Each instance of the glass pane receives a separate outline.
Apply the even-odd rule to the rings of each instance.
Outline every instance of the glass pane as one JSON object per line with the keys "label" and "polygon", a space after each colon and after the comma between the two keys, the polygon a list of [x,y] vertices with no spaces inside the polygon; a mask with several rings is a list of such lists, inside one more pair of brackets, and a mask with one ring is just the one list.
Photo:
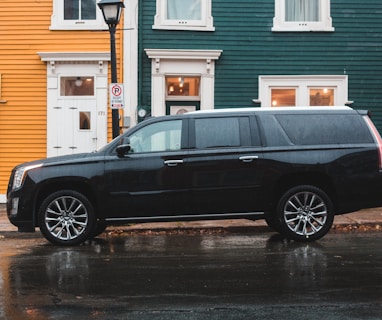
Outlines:
{"label": "glass pane", "polygon": [[86,20],[95,20],[96,18],[96,0],[81,0],[81,19]]}
{"label": "glass pane", "polygon": [[[369,143],[372,138],[369,131],[362,121],[362,118],[356,115],[347,116],[332,114],[317,114],[313,117],[310,115],[297,114],[291,115],[279,115],[275,116],[283,128],[293,144],[298,145],[313,145],[336,144],[346,144]],[[341,122],[341,126],[336,125]]]}
{"label": "glass pane", "polygon": [[271,89],[271,99],[272,107],[292,106],[296,106],[296,89]]}
{"label": "glass pane", "polygon": [[202,8],[201,7],[201,0],[167,0],[167,19],[172,20],[201,20],[202,13],[201,12]]}
{"label": "glass pane", "polygon": [[171,121],[165,121],[152,124],[144,127],[130,136],[130,140],[131,152],[148,152],[169,151],[180,150],[181,146],[181,140],[182,120],[173,120]]}
{"label": "glass pane", "polygon": [[310,106],[334,106],[334,89],[324,88],[320,88],[316,89],[311,89],[309,90],[310,100]]}
{"label": "glass pane", "polygon": [[67,20],[78,20],[79,18],[79,0],[64,0],[64,19]]}
{"label": "glass pane", "polygon": [[174,76],[172,77],[166,77],[166,81],[167,93],[168,96],[199,96],[200,86],[200,77],[190,77]]}
{"label": "glass pane", "polygon": [[319,0],[285,0],[285,21],[320,21],[319,6]]}
{"label": "glass pane", "polygon": [[211,119],[195,119],[195,126],[196,148],[208,148],[227,147],[231,147],[240,146],[240,133],[239,118],[215,118]]}
{"label": "glass pane", "polygon": [[94,96],[94,77],[61,77],[60,84],[60,95],[63,96]]}
{"label": "glass pane", "polygon": [[80,112],[79,115],[79,129],[82,130],[90,130],[91,128],[91,112]]}

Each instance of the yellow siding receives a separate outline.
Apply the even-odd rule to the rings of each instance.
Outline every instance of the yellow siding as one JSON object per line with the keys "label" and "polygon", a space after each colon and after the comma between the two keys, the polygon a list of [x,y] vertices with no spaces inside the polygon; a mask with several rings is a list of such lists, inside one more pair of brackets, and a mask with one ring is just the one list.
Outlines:
{"label": "yellow siding", "polygon": [[[104,31],[53,31],[49,30],[52,12],[52,0],[19,1],[9,0],[0,0],[0,61],[1,87],[0,100],[6,100],[5,104],[0,102],[0,194],[5,194],[11,169],[16,165],[23,162],[46,157],[47,138],[46,133],[46,99],[46,65],[39,57],[38,52],[65,52],[110,51],[109,33]],[[117,32],[117,59],[119,63],[122,56],[122,32]],[[109,114],[109,140],[111,135],[111,122]],[[117,74],[123,75],[120,69]]]}

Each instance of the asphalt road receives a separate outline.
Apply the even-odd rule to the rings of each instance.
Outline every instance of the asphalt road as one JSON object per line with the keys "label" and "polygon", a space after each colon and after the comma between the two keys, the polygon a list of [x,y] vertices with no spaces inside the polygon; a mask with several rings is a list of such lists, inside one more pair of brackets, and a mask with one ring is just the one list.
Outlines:
{"label": "asphalt road", "polygon": [[79,247],[65,248],[52,246],[37,233],[23,236],[17,233],[6,233],[0,239],[0,319],[14,320],[33,319],[82,319],[141,319],[210,319],[294,319],[382,319],[382,233],[369,232],[365,233],[332,233],[312,245],[285,241],[273,233],[197,235],[138,235],[103,237]]}

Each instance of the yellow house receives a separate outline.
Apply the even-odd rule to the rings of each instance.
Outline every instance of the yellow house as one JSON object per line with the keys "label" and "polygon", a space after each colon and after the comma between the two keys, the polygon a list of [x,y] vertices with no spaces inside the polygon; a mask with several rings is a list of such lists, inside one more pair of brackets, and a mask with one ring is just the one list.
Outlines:
{"label": "yellow house", "polygon": [[[5,202],[7,184],[12,168],[19,163],[49,156],[92,151],[107,143],[111,137],[111,113],[108,107],[108,86],[110,82],[109,70],[110,52],[110,38],[108,30],[95,0],[26,0],[22,1],[0,0],[0,202]],[[116,36],[117,68],[120,82],[122,82],[123,31],[118,27]]]}

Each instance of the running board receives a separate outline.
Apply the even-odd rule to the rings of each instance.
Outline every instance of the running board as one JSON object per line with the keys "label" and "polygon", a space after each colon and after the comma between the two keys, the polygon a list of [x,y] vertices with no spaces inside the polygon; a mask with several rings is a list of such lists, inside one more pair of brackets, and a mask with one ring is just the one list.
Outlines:
{"label": "running board", "polygon": [[256,220],[264,218],[264,212],[253,212],[251,213],[237,213],[215,214],[189,215],[177,215],[161,216],[137,217],[115,218],[106,218],[105,221],[108,222],[122,223],[125,222],[127,223],[132,222],[158,222],[181,221],[212,220],[237,219],[247,219]]}

